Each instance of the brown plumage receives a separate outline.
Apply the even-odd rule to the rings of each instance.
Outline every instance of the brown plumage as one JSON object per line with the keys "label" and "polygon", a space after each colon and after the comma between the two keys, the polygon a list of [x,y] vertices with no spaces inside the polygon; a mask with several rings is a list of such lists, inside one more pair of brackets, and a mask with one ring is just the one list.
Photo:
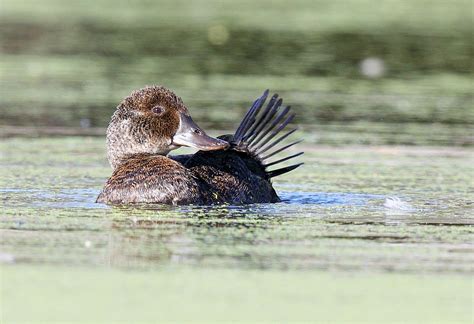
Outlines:
{"label": "brown plumage", "polygon": [[[218,139],[210,138],[194,123],[181,99],[168,89],[158,86],[152,86],[134,92],[121,103],[114,114],[107,130],[107,144],[108,158],[114,170],[99,196],[97,202],[116,204],[141,203],[186,204],[204,205],[228,203],[235,204],[281,201],[270,183],[272,177],[291,171],[301,164],[267,172],[267,165],[276,163],[263,164],[266,158],[259,153],[266,151],[291,134],[293,130],[275,140],[271,140],[284,129],[294,116],[286,117],[290,107],[280,110],[281,102],[276,95],[271,99],[266,108],[260,113],[269,91],[255,101],[234,135],[226,135]],[[166,157],[169,151],[184,145],[201,149],[196,154]],[[275,151],[276,154],[294,143]]]}

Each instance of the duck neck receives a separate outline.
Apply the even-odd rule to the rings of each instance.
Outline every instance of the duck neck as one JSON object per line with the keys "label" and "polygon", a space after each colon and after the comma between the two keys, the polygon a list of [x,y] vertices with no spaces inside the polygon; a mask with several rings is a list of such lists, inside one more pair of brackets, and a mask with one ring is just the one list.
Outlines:
{"label": "duck neck", "polygon": [[119,160],[114,160],[113,163],[110,159],[109,162],[114,170],[116,169],[123,164],[131,160],[141,160],[146,159],[150,157],[157,156],[164,156],[160,154],[146,153],[134,153],[136,154],[131,154],[124,156]]}
{"label": "duck neck", "polygon": [[107,144],[107,158],[113,169],[116,169],[118,166],[131,157],[138,154],[153,155],[161,155],[165,156],[174,148],[171,144],[171,141],[164,138],[159,138],[147,131],[145,127],[130,127],[134,123],[133,119],[128,116],[124,116],[124,112],[117,110],[112,119],[107,129],[107,134],[106,138]]}

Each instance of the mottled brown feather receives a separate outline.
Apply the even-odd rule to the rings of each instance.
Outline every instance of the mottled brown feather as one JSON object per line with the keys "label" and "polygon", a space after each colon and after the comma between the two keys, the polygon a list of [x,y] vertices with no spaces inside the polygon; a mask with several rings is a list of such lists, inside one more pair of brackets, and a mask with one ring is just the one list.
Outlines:
{"label": "mottled brown feather", "polygon": [[137,154],[115,169],[98,198],[97,202],[113,204],[147,203],[182,204],[204,204],[208,202],[207,198],[202,193],[202,187],[204,184],[198,179],[193,176],[192,172],[179,163],[163,156],[157,155]]}

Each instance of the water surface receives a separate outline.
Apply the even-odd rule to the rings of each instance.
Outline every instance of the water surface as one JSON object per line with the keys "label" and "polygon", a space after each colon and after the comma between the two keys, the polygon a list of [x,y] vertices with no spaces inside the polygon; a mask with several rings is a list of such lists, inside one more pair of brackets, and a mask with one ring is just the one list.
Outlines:
{"label": "water surface", "polygon": [[[94,313],[110,319],[106,310],[120,302],[121,297],[111,292],[126,284],[135,298],[151,298],[162,289],[173,298],[178,298],[175,283],[186,282],[180,297],[190,302],[193,292],[207,289],[222,297],[220,310],[242,319],[248,318],[229,311],[233,298],[247,298],[270,303],[262,319],[291,316],[304,311],[303,319],[311,319],[311,299],[320,297],[335,308],[334,298],[345,298],[352,293],[358,296],[358,303],[344,304],[354,316],[364,316],[357,308],[377,299],[383,306],[372,314],[375,321],[394,302],[401,307],[407,307],[409,316],[418,313],[402,301],[407,291],[417,291],[412,297],[425,299],[419,307],[439,309],[432,316],[448,319],[467,319],[469,314],[473,253],[472,187],[469,179],[473,172],[471,150],[458,148],[398,147],[338,147],[306,145],[303,168],[275,180],[275,186],[283,199],[282,203],[239,206],[185,206],[177,207],[157,205],[126,207],[111,207],[93,202],[111,171],[104,157],[103,138],[67,138],[7,139],[1,142],[1,159],[2,175],[0,185],[2,200],[0,261],[4,286],[2,296],[9,304],[7,319],[33,318],[19,312],[22,304],[19,293],[35,296],[48,287],[51,300],[57,300],[64,288],[79,293],[74,300],[96,309],[86,301],[90,293],[110,298],[110,303]],[[72,306],[64,303],[56,317],[39,306],[29,315],[48,320],[66,318]],[[271,312],[272,307],[292,302],[292,295],[308,284],[304,300],[279,313]],[[190,308],[206,313],[211,304],[202,300]],[[166,306],[165,318],[177,318],[177,307]],[[257,309],[246,304],[247,314],[256,314]],[[131,310],[121,315],[130,318],[137,315]],[[321,285],[334,292],[322,295]],[[140,291],[138,287],[146,282],[152,286]],[[289,289],[284,293],[276,288],[283,284]],[[381,287],[385,287],[387,294],[375,293]],[[169,300],[158,297],[164,305],[171,305]],[[394,290],[391,285],[397,282],[402,286]],[[90,290],[81,289],[91,285],[98,288]],[[456,302],[444,303],[445,297]],[[429,284],[433,290],[423,290]],[[373,291],[365,295],[364,288]]]}

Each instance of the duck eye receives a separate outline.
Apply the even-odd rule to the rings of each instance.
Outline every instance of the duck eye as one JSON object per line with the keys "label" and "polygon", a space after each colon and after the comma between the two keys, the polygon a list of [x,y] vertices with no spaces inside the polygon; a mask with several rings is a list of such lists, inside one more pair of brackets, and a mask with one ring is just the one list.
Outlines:
{"label": "duck eye", "polygon": [[202,135],[202,131],[198,129],[193,129],[193,132],[199,135]]}
{"label": "duck eye", "polygon": [[158,115],[160,115],[164,112],[164,108],[161,106],[156,106],[152,108],[152,112]]}

